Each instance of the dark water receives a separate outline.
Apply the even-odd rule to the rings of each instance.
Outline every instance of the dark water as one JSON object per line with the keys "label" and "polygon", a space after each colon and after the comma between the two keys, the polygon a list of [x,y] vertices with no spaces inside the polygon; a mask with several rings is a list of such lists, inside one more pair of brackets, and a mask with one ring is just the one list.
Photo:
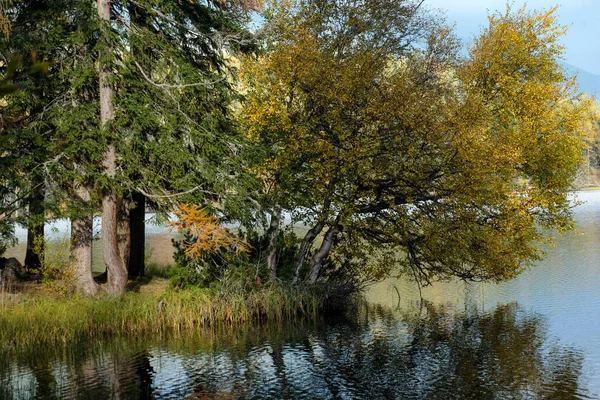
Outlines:
{"label": "dark water", "polygon": [[79,343],[59,352],[41,348],[33,354],[22,354],[2,365],[1,396],[8,398],[173,398],[235,398],[258,399],[268,398],[371,399],[453,399],[588,398],[589,393],[580,383],[584,354],[574,347],[548,343],[546,322],[542,316],[524,312],[517,304],[504,305],[485,315],[458,314],[426,303],[419,313],[406,313],[402,319],[385,308],[372,307],[362,310],[357,322],[324,322],[311,325],[291,324],[248,330],[241,329],[209,331],[177,340],[153,342],[119,339],[108,342]]}
{"label": "dark water", "polygon": [[264,398],[337,399],[600,399],[600,192],[581,192],[578,198],[587,202],[575,210],[579,233],[557,238],[557,247],[548,251],[548,258],[513,281],[499,285],[447,283],[424,289],[422,303],[414,285],[401,280],[390,280],[373,286],[367,294],[368,303],[349,319],[341,318],[313,323],[291,323],[242,329],[217,329],[198,332],[193,337],[169,338],[129,338],[68,344],[65,349],[41,348],[31,352],[0,356],[0,398],[131,398],[260,399]]}

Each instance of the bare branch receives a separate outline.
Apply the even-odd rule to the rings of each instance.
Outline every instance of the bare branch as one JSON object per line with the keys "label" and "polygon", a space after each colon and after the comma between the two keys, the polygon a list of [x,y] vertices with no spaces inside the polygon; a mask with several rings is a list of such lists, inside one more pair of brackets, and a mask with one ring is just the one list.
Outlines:
{"label": "bare branch", "polygon": [[137,67],[143,76],[148,82],[157,87],[164,89],[184,89],[190,87],[194,87],[201,86],[208,87],[223,81],[227,78],[224,76],[216,80],[209,82],[200,82],[178,85],[174,85],[163,83],[158,83],[152,80],[144,71],[137,61],[134,61],[134,63]]}
{"label": "bare branch", "polygon": [[199,191],[203,193],[218,196],[220,195],[218,193],[204,190],[200,190],[202,186],[199,185],[189,190],[181,192],[169,194],[159,195],[151,194],[145,191],[140,187],[136,187],[136,190],[140,193],[149,198],[172,198],[185,195],[190,194],[194,192]]}

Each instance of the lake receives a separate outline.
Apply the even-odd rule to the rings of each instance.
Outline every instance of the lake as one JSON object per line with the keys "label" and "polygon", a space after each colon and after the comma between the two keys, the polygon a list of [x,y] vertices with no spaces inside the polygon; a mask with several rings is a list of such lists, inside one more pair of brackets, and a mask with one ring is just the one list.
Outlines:
{"label": "lake", "polygon": [[[317,399],[600,399],[600,191],[577,193],[583,203],[574,210],[579,232],[556,238],[556,248],[549,248],[545,259],[513,281],[500,284],[439,283],[423,290],[423,302],[416,286],[408,281],[392,279],[373,285],[365,295],[367,301],[350,319],[339,316],[312,322],[294,322],[256,327],[214,328],[175,338],[120,338],[69,343],[64,349],[45,348],[0,359],[0,398],[128,398],[260,399],[264,398]],[[160,237],[161,231],[149,232]]]}

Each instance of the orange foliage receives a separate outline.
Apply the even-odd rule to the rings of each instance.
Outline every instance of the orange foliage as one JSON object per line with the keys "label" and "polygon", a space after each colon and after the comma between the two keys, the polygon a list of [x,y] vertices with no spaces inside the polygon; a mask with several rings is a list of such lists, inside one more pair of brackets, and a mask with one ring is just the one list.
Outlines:
{"label": "orange foliage", "polygon": [[222,225],[217,217],[209,214],[206,210],[196,205],[183,203],[173,212],[177,215],[177,220],[169,223],[171,228],[176,228],[179,232],[184,231],[188,231],[197,238],[195,242],[184,242],[184,249],[187,258],[192,259],[198,258],[204,253],[213,253],[224,247],[234,247],[237,252],[248,252],[250,248],[248,244],[229,232],[229,230]]}

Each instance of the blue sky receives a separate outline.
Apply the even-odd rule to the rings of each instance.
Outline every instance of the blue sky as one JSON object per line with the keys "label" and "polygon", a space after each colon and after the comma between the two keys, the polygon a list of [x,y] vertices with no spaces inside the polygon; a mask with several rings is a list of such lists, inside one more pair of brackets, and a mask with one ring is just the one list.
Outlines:
{"label": "blue sky", "polygon": [[[566,37],[562,40],[566,48],[566,62],[600,76],[600,0],[530,0],[526,2],[528,9],[545,10],[559,5],[557,13],[559,23],[569,27]],[[487,25],[487,15],[497,10],[504,11],[506,7],[506,0],[425,0],[425,4],[430,8],[445,10],[449,22],[456,22],[456,30],[460,38],[467,41],[480,31],[481,27]],[[516,10],[526,3],[522,0],[515,0],[514,5]]]}

